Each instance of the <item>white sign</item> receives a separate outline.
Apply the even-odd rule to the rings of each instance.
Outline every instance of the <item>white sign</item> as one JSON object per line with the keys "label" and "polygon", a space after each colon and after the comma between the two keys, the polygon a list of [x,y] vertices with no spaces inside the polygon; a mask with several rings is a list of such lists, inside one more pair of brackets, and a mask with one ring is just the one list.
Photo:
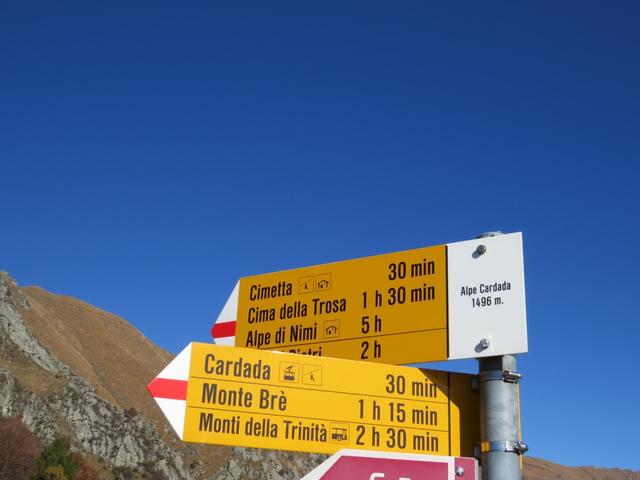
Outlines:
{"label": "white sign", "polygon": [[473,358],[526,352],[528,348],[527,337],[522,239],[522,233],[514,233],[454,243],[447,245],[449,274],[448,285],[449,319],[449,359]]}

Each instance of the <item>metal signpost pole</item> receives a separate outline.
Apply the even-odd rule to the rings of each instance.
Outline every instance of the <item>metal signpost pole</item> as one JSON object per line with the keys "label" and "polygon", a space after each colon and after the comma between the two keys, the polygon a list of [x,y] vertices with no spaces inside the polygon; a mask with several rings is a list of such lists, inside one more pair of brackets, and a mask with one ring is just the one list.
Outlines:
{"label": "metal signpost pole", "polygon": [[516,358],[512,355],[505,355],[500,357],[486,357],[479,360],[481,439],[481,453],[482,475],[483,480],[521,480],[521,474],[520,455],[528,449],[520,440],[519,432],[518,383],[522,375],[516,372]]}
{"label": "metal signpost pole", "polygon": [[[521,467],[520,456],[526,452],[527,446],[520,440],[519,423],[518,384],[522,375],[516,370],[516,359],[514,355],[505,355],[501,356],[479,358],[480,413],[481,425],[481,456],[482,480],[521,480]],[[484,238],[501,234],[501,232],[490,232],[477,237]]]}

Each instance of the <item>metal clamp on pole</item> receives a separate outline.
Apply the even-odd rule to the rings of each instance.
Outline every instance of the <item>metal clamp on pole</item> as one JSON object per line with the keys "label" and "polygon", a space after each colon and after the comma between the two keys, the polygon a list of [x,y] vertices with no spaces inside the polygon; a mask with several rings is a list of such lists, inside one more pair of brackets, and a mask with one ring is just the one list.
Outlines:
{"label": "metal clamp on pole", "polygon": [[500,380],[509,383],[518,384],[522,378],[522,374],[518,372],[511,370],[497,371],[499,370],[491,370],[489,371],[480,372],[479,377],[480,382],[484,382],[494,380]]}
{"label": "metal clamp on pole", "polygon": [[482,442],[480,445],[480,449],[482,453],[489,452],[512,452],[518,455],[522,455],[527,452],[529,448],[524,442],[518,441],[492,441],[490,442]]}
{"label": "metal clamp on pole", "polygon": [[504,370],[502,376],[503,381],[507,382],[508,383],[515,383],[515,384],[519,383],[522,378],[522,374],[516,371],[508,370]]}

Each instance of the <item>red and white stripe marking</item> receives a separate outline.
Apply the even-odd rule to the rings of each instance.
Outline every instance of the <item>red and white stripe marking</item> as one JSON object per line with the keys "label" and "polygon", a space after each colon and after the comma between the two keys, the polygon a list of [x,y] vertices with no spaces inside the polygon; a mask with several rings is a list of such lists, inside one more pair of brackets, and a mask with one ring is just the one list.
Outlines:
{"label": "red and white stripe marking", "polygon": [[215,344],[233,346],[235,345],[235,336],[237,315],[239,294],[239,282],[237,282],[223,309],[218,317],[211,330],[211,334]]}
{"label": "red and white stripe marking", "polygon": [[153,397],[180,439],[183,438],[187,391],[191,353],[191,343],[183,351],[176,356],[154,380],[149,383],[147,389]]}

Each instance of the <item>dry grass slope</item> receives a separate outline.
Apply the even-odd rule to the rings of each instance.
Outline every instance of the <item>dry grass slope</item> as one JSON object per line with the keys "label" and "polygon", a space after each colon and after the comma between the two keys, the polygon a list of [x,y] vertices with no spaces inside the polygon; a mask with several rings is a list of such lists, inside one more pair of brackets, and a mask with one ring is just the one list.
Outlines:
{"label": "dry grass slope", "polygon": [[565,480],[640,480],[640,472],[618,469],[605,469],[590,467],[567,467],[539,459],[533,458],[525,458],[524,476],[524,480],[556,480],[560,479]]}
{"label": "dry grass slope", "polygon": [[79,375],[90,380],[98,394],[123,409],[133,408],[158,421],[164,421],[152,398],[148,394],[145,387],[171,360],[172,355],[158,347],[122,318],[108,313],[70,297],[55,295],[37,287],[27,287],[22,289],[29,299],[32,308],[21,312],[30,329],[42,344]]}
{"label": "dry grass slope", "polygon": [[[29,308],[20,308],[20,313],[29,329],[40,342],[44,346],[77,374],[87,379],[100,396],[123,410],[133,409],[153,421],[157,430],[166,442],[176,445],[187,454],[187,459],[197,457],[202,461],[207,472],[214,472],[229,459],[230,451],[229,447],[196,446],[189,444],[181,444],[145,387],[172,359],[173,355],[157,346],[125,320],[72,297],[53,294],[39,287],[31,286],[20,288],[29,301]],[[46,395],[63,386],[62,382],[27,361],[24,366],[14,361],[10,367],[22,383],[32,391]]]}

